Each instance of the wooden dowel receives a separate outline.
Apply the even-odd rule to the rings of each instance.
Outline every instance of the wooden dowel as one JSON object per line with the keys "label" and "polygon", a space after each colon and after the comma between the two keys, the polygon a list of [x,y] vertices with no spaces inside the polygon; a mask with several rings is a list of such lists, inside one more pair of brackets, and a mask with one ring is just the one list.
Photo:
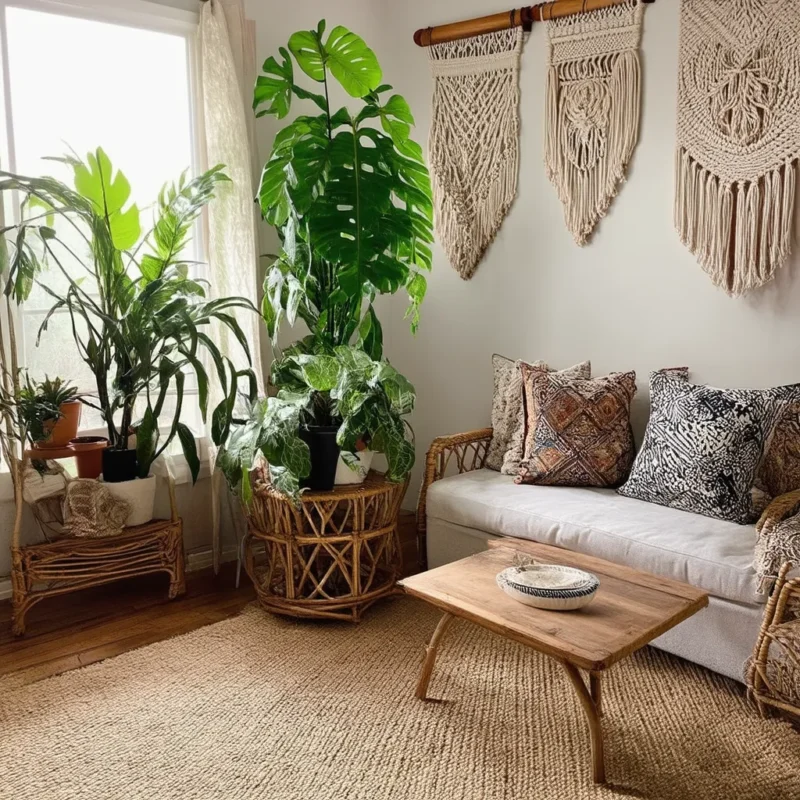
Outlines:
{"label": "wooden dowel", "polygon": [[[424,47],[445,42],[453,41],[521,26],[528,28],[534,23],[587,12],[622,4],[631,0],[556,0],[478,18],[416,30],[414,40],[417,45]],[[651,3],[656,0],[642,0],[642,2]]]}

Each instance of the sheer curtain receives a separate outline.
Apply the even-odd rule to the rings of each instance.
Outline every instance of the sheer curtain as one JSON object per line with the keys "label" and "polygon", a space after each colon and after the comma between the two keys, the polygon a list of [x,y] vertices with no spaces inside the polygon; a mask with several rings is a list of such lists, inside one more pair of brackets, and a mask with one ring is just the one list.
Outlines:
{"label": "sheer curtain", "polygon": [[[204,134],[208,167],[222,162],[232,182],[220,186],[216,201],[209,206],[206,247],[212,296],[243,295],[256,303],[258,295],[257,278],[258,256],[254,181],[255,149],[250,99],[255,78],[255,27],[253,22],[245,19],[243,0],[207,0],[202,5],[199,30]],[[263,391],[259,341],[261,326],[260,315],[239,313],[238,317],[248,342],[259,387]],[[215,571],[219,566],[221,544],[220,527],[220,508],[222,496],[227,497],[221,472],[213,470],[213,558]],[[213,331],[214,338],[223,353],[244,367],[240,345],[226,328]],[[209,403],[213,407],[222,399],[220,389],[213,380]],[[237,508],[231,508],[234,524],[240,527],[242,520]]]}

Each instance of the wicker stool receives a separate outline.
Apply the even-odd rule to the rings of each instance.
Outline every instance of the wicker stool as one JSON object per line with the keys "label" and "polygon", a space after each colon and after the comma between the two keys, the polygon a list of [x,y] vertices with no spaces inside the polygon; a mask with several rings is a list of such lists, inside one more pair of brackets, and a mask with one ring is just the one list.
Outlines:
{"label": "wicker stool", "polygon": [[339,619],[358,621],[363,611],[377,600],[393,593],[400,570],[400,552],[397,528],[399,510],[407,485],[389,482],[379,473],[371,472],[363,485],[338,487],[329,492],[303,493],[299,505],[262,485],[248,510],[248,530],[244,541],[245,568],[255,586],[261,605],[268,611],[289,616]]}
{"label": "wicker stool", "polygon": [[763,716],[770,707],[791,715],[800,720],[800,578],[786,579],[791,566],[787,562],[782,569],[765,612],[763,624],[748,672],[748,689]]}

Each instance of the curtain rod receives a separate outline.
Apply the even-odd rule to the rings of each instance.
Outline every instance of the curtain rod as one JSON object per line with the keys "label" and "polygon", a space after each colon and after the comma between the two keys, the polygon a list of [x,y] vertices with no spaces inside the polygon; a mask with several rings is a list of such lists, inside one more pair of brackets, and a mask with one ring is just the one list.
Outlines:
{"label": "curtain rod", "polygon": [[[533,23],[578,14],[622,4],[631,0],[559,0],[552,2],[547,2],[473,19],[416,30],[414,34],[414,42],[421,47],[462,39],[521,26],[529,31]],[[652,3],[656,0],[641,0],[645,3]]]}

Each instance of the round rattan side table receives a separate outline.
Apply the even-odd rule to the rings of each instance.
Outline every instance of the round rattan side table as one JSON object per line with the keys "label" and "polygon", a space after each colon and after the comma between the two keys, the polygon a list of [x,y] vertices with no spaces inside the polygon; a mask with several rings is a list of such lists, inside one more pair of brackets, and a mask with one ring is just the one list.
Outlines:
{"label": "round rattan side table", "polygon": [[265,487],[261,487],[248,510],[248,528],[244,544],[244,563],[246,571],[255,586],[260,604],[268,611],[288,616],[339,619],[357,622],[364,610],[376,601],[393,593],[400,571],[400,550],[397,529],[398,514],[407,485],[389,482],[382,474],[372,471],[362,485],[337,487],[329,492],[308,492],[301,495],[299,504]]}

